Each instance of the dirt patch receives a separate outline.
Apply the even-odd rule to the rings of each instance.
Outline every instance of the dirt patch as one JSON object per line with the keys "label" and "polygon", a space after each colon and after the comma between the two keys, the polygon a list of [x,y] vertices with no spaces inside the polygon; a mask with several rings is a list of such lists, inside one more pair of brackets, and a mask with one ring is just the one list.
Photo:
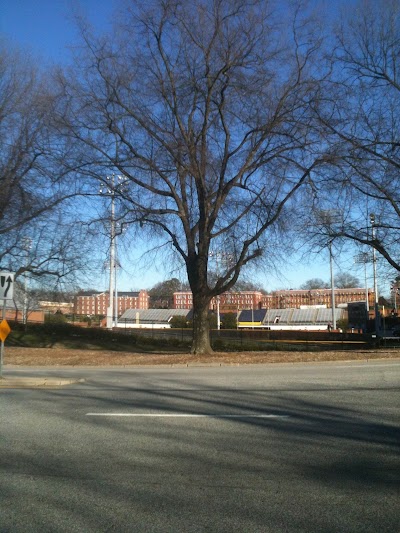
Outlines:
{"label": "dirt patch", "polygon": [[57,348],[34,348],[6,347],[4,357],[4,365],[47,366],[57,365],[64,366],[105,366],[158,365],[219,364],[223,365],[309,362],[337,361],[400,358],[400,350],[370,350],[348,351],[300,352],[278,351],[252,352],[216,352],[210,355],[195,356],[188,353],[141,353],[119,352]]}

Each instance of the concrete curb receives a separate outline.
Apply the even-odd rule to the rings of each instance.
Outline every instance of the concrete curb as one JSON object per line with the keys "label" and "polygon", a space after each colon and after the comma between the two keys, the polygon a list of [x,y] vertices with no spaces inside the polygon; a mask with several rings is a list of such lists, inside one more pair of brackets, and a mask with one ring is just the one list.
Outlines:
{"label": "concrete curb", "polygon": [[82,383],[86,380],[82,379],[75,379],[53,378],[0,378],[0,389],[3,388],[50,388],[59,387],[72,384]]}
{"label": "concrete curb", "polygon": [[[209,367],[213,368],[229,367],[274,366],[290,366],[303,365],[307,364],[320,366],[325,365],[331,366],[337,364],[378,364],[384,362],[400,363],[400,358],[395,357],[393,358],[373,358],[342,360],[297,362],[261,363],[222,363],[217,362],[201,363],[202,362],[149,365],[120,365],[98,366],[93,365],[87,366],[84,365],[80,366],[64,367],[58,366],[59,370],[77,369],[88,370],[114,370],[123,368],[139,370],[148,370],[160,368],[166,369],[171,368],[175,369],[194,368],[205,368]],[[0,389],[37,388],[56,388],[74,384],[81,384],[86,382],[86,379],[82,378],[26,377],[3,377],[0,380]],[[19,369],[21,365],[7,365],[8,369]],[[55,369],[54,365],[45,367],[35,367],[43,369]]]}
{"label": "concrete curb", "polygon": [[57,369],[61,371],[66,370],[66,371],[80,369],[88,370],[132,368],[155,368],[162,367],[166,368],[177,367],[198,367],[249,366],[265,366],[288,365],[323,364],[352,363],[378,363],[384,361],[400,362],[400,357],[367,357],[358,359],[335,359],[327,360],[287,361],[242,362],[227,362],[223,361],[201,362],[191,362],[191,361],[176,363],[143,363],[99,365],[95,364],[91,365],[80,364],[68,365],[24,365],[8,364],[4,365],[5,369],[10,371],[30,368],[45,370],[52,370]]}

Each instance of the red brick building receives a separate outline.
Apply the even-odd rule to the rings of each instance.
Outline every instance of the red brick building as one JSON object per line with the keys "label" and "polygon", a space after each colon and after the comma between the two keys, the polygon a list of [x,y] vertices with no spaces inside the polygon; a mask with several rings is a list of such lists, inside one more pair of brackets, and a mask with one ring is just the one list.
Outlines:
{"label": "red brick building", "polygon": [[[219,296],[220,312],[237,312],[238,309],[243,309],[260,308],[262,300],[262,293],[257,291],[240,291],[236,292],[228,292],[224,293]],[[173,303],[174,309],[191,309],[193,306],[193,297],[191,291],[183,291],[173,293]],[[212,298],[210,305],[210,309],[216,309],[217,305],[217,298]]]}
{"label": "red brick building", "polygon": [[68,314],[72,314],[74,310],[74,304],[69,302],[61,302],[43,301],[39,301],[39,306],[45,313],[52,314],[57,313]]}
{"label": "red brick building", "polygon": [[[236,312],[240,309],[257,309],[261,308],[262,304],[262,293],[258,291],[240,291],[236,292],[228,292],[224,293],[219,297],[220,301],[219,303],[221,312]],[[217,304],[215,297],[211,302],[211,308],[216,310]]]}
{"label": "red brick building", "polygon": [[191,309],[193,306],[193,296],[191,291],[182,291],[180,292],[174,292],[173,295],[173,308],[176,309]]}
{"label": "red brick building", "polygon": [[[109,305],[109,292],[87,292],[81,291],[75,298],[74,312],[78,315],[82,315],[97,316],[101,315],[106,316]],[[141,290],[137,292],[118,292],[117,298],[118,306],[118,316],[119,316],[128,309],[149,309],[149,293],[145,290]]]}
{"label": "red brick building", "polygon": [[[29,310],[26,318],[27,322],[36,323],[44,323],[45,314],[43,310]],[[10,309],[8,308],[6,309],[5,318],[8,321],[24,322],[24,315],[22,310]]]}
{"label": "red brick building", "polygon": [[[274,291],[268,294],[264,294],[258,291],[248,291],[228,292],[221,294],[219,298],[220,312],[236,312],[243,309],[274,309],[299,308],[302,306],[310,306],[323,305],[329,308],[331,307],[332,293],[330,289],[296,290],[284,290]],[[351,288],[347,289],[335,289],[335,306],[352,302],[361,301],[365,301],[366,292],[365,288]],[[191,309],[193,306],[193,299],[191,291],[174,292],[174,309]],[[373,308],[374,302],[374,292],[368,288],[369,305]],[[217,305],[217,300],[213,298],[210,305],[210,309],[216,309]]]}
{"label": "red brick building", "polygon": [[[330,309],[332,305],[332,293],[331,289],[295,290],[294,289],[274,291],[271,295],[263,295],[262,308],[276,308],[280,309],[291,308],[299,308],[302,306],[309,306],[324,305]],[[341,289],[335,288],[335,305],[336,307],[342,304],[346,304],[350,302],[365,301],[366,295],[366,288],[351,288]],[[368,288],[368,298],[370,307],[374,305],[374,292]]]}

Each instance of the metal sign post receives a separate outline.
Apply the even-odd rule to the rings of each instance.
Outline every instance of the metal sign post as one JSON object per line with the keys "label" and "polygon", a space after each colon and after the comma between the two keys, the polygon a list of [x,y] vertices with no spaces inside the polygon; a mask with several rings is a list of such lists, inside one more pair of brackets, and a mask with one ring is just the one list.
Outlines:
{"label": "metal sign post", "polygon": [[4,342],[11,330],[6,320],[6,306],[7,300],[13,300],[14,282],[14,273],[8,272],[0,272],[0,300],[3,300],[2,313],[2,320],[0,324],[0,337],[1,341],[0,356],[0,379],[2,376],[3,361],[4,351]]}
{"label": "metal sign post", "polygon": [[[4,351],[4,343],[5,337],[4,339],[2,334],[1,336],[1,340],[0,357],[0,378],[2,378],[3,359]],[[2,314],[2,321],[1,323],[2,325],[5,320],[6,310],[6,300],[3,299]]]}

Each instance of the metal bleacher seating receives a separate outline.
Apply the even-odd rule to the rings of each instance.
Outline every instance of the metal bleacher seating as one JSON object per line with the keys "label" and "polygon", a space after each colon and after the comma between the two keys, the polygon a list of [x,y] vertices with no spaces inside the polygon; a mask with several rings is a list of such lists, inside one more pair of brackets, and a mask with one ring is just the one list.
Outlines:
{"label": "metal bleacher seating", "polygon": [[[328,308],[319,308],[297,309],[292,308],[290,309],[269,309],[266,313],[263,322],[264,325],[304,325],[310,324],[321,325],[332,323],[332,309]],[[344,310],[339,308],[335,309],[335,315],[336,321],[344,317]]]}

